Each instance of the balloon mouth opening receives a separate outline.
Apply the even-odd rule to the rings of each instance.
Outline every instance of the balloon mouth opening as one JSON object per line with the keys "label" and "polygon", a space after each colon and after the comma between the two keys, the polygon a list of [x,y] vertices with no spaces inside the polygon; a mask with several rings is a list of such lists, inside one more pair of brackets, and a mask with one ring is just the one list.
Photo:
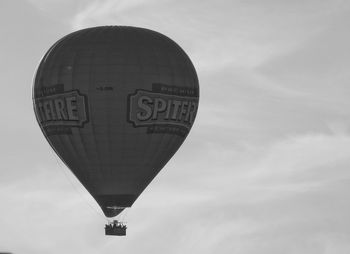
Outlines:
{"label": "balloon mouth opening", "polygon": [[133,203],[136,199],[137,197],[136,195],[124,194],[119,194],[117,195],[100,195],[95,197],[95,198],[99,204],[105,216],[109,218],[114,217],[121,213],[125,208],[130,207],[131,207]]}
{"label": "balloon mouth opening", "polygon": [[110,218],[115,217],[121,213],[125,208],[126,207],[112,206],[108,206],[104,208],[103,211],[106,217]]}

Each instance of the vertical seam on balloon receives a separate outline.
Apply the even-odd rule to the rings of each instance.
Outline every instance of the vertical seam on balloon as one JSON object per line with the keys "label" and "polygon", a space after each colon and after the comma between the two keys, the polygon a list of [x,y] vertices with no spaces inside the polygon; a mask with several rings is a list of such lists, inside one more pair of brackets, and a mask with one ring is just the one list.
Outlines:
{"label": "vertical seam on balloon", "polygon": [[[108,165],[110,177],[112,177],[113,171],[112,161],[111,156],[112,158],[111,146],[110,142],[111,142],[109,137],[111,136],[111,131],[110,126],[111,128],[111,123],[110,110],[105,110],[110,107],[110,95],[108,96],[106,96],[110,93],[104,93],[105,95],[104,101],[105,115],[106,120],[107,124],[106,138],[108,141],[106,142],[107,147],[107,151],[108,155],[106,156],[108,160]],[[111,57],[109,53],[108,55],[108,52],[111,46],[108,43],[108,49],[104,52],[107,56],[108,61],[107,62],[108,66],[109,65]],[[110,33],[108,33],[109,38],[107,39],[111,40]],[[110,76],[108,77],[110,81]],[[113,73],[111,74],[108,75],[113,75]],[[112,91],[114,92],[114,88]],[[108,98],[108,102],[107,104],[107,100]]]}
{"label": "vertical seam on balloon", "polygon": [[[77,148],[74,141],[73,140],[73,136],[69,135],[67,136],[66,136],[69,141],[69,143],[73,149],[75,154],[74,156],[78,158],[82,161],[84,160],[81,160],[81,156],[78,149]],[[79,171],[79,175],[82,175],[82,171],[81,167],[78,166],[78,167],[74,169]],[[69,42],[72,44],[68,46],[70,46],[68,50],[71,50],[73,48],[72,41]],[[73,83],[71,82],[71,90],[73,90]],[[77,36],[72,36],[71,40],[72,39],[78,36],[78,34],[75,35]],[[72,131],[73,132],[75,132],[74,128]],[[71,79],[72,81],[72,73],[71,75]],[[80,131],[78,130],[77,130],[78,132]],[[58,76],[60,76],[59,74]],[[73,171],[72,169],[71,171]]]}
{"label": "vertical seam on balloon", "polygon": [[[166,164],[174,155],[177,149],[178,150],[180,146],[177,141],[179,140],[179,138],[176,134],[172,134],[172,135],[173,136],[169,137],[168,142],[163,149],[170,150],[172,151],[172,152],[165,161],[163,160],[160,165],[159,163],[159,168],[157,172],[154,172],[156,175]],[[170,68],[172,72],[171,75],[172,85],[175,85],[174,72],[173,68]],[[172,65],[169,54],[167,52],[168,62],[169,67],[173,67],[170,65]],[[171,44],[174,45],[174,42],[168,38],[166,42]],[[163,135],[167,135],[165,132]],[[180,143],[182,142],[180,139]],[[174,52],[171,53],[174,54]],[[176,68],[178,67],[176,66],[175,66]],[[172,150],[174,150],[175,147],[175,151]],[[164,153],[167,154],[167,152]]]}
{"label": "vertical seam on balloon", "polygon": [[[121,149],[120,154],[121,152],[120,156],[121,160],[119,165],[121,166],[121,173],[122,171],[125,175],[125,167],[126,169],[124,162],[125,164],[125,145],[126,141],[125,140],[125,136],[126,122],[121,122],[122,130],[120,134],[118,135],[121,135],[121,143],[123,148],[124,146],[124,149]],[[125,76],[127,75],[125,69],[126,68],[125,65],[122,68],[122,83],[121,81],[122,90],[124,90],[126,89],[125,84],[126,77]],[[124,34],[122,30],[121,33],[121,40],[123,40],[122,43],[125,43],[126,37],[125,32]],[[125,58],[127,58],[123,60],[126,61],[129,53],[129,49],[127,49],[127,51],[124,55]],[[127,172],[127,174],[129,173],[131,172]]]}
{"label": "vertical seam on balloon", "polygon": [[[156,62],[158,78],[159,82],[161,82],[161,74],[160,67],[162,63],[161,62],[162,59],[159,57],[159,53],[157,49],[152,45],[152,49],[156,56]],[[161,171],[160,170],[158,163],[157,165],[151,168],[150,169],[152,174],[151,175],[146,183],[146,186],[152,181],[157,173],[157,172]],[[150,162],[151,165],[155,165],[155,161],[159,155],[163,151],[159,151],[162,149],[157,148],[159,149],[158,152],[155,152],[149,162]],[[153,135],[162,135],[159,142],[157,142],[156,147],[161,146],[162,143],[167,134],[163,133],[163,134],[152,133],[152,138],[152,140],[154,136]],[[153,40],[154,40],[156,44],[159,41],[155,33],[152,33]]]}
{"label": "vertical seam on balloon", "polygon": [[[138,75],[135,76],[139,77],[137,81],[138,82],[144,82],[143,78],[140,78],[143,71],[142,67],[140,63],[140,50],[138,47],[137,54],[137,61],[138,71]],[[139,163],[139,161],[135,168],[132,170],[136,171],[140,171],[145,170],[145,169],[144,165],[143,167],[141,166],[145,164],[143,163]],[[150,142],[148,142],[146,146],[145,144],[143,151],[142,150],[142,155],[143,157],[139,159],[144,161],[145,157],[145,154],[149,147]],[[137,133],[138,139],[138,143],[134,145],[137,147],[141,147],[142,143],[142,141],[138,132]],[[138,36],[142,36],[142,32],[141,34],[140,30],[136,30],[136,34],[138,34],[134,36],[134,40],[136,41],[138,37]],[[138,187],[139,187],[140,183],[140,179],[138,177],[135,182],[136,182],[135,186]],[[140,39],[139,41],[145,41]],[[137,191],[139,191],[138,188]]]}
{"label": "vertical seam on balloon", "polygon": [[[90,95],[90,91],[93,90],[93,81],[95,77],[95,67],[94,69],[95,63],[95,55],[92,49],[93,48],[89,48],[89,53],[90,59],[91,57],[93,61],[90,61],[89,68],[90,69],[89,74],[89,81],[88,92]],[[101,167],[101,159],[98,150],[97,143],[95,135],[96,130],[94,122],[93,117],[90,118],[91,122],[91,129],[93,138],[92,138],[95,145],[93,147],[95,148],[95,152],[97,159],[99,167],[98,169],[92,168],[93,171],[98,171],[100,174],[102,170]],[[93,112],[91,106],[91,104],[89,104],[89,112]],[[93,177],[96,177],[96,174],[92,172],[91,172]],[[96,43],[96,41],[92,41],[95,43]],[[96,31],[92,31],[95,32],[96,34]]]}
{"label": "vertical seam on balloon", "polygon": [[[142,163],[139,163],[138,168],[141,168],[141,170],[145,170],[145,163],[146,153],[149,149],[150,145],[152,144],[150,136],[146,136],[148,141],[146,145],[144,147],[142,154]],[[140,67],[140,71],[142,74],[145,70],[142,67],[140,63],[140,56],[137,57],[139,57],[138,59]],[[145,38],[143,31],[137,30],[137,31],[140,36],[141,37]],[[148,41],[144,39],[140,39],[140,41],[147,41],[145,42],[149,43]],[[141,81],[143,83],[146,81],[143,79]],[[140,130],[143,131],[145,130]],[[148,164],[147,166],[149,167]]]}
{"label": "vertical seam on balloon", "polygon": [[[154,139],[153,136],[155,134],[148,134],[148,142],[143,153],[143,157],[142,162],[140,165],[143,165],[143,168],[140,170],[145,170],[149,171],[152,170],[153,167],[149,165],[152,165],[151,161],[149,159],[146,155],[149,150],[149,149],[153,144],[152,140]],[[153,57],[154,57],[157,69],[156,73],[158,76],[158,80],[159,78],[159,69],[157,65],[157,61],[156,59],[157,57],[154,51],[154,49],[152,46],[152,52],[151,50]],[[144,38],[146,34],[140,31],[140,34],[142,34]],[[145,186],[141,186],[141,187],[143,190]],[[148,43],[150,43],[149,41]],[[146,131],[145,129],[144,131]],[[138,191],[140,191],[139,189]],[[148,161],[147,159],[148,158]]]}
{"label": "vertical seam on balloon", "polygon": [[[56,135],[56,137],[61,145],[61,149],[62,147],[65,151],[64,147],[65,148],[67,144],[70,150],[76,155],[77,153],[75,149],[72,145],[69,138],[68,137],[66,138],[70,141],[68,142],[65,141],[63,136],[61,135]],[[57,66],[56,68],[52,68],[51,72],[52,71],[56,71],[56,73],[52,73],[51,76],[56,78],[56,82],[52,82],[57,84],[61,82],[59,78],[60,77],[61,67],[62,66]],[[70,171],[72,171],[73,174],[77,174],[77,172],[75,172],[71,169],[72,165],[71,166],[67,166],[69,165],[65,163]],[[64,45],[66,45],[69,43],[66,40]],[[62,58],[63,56],[61,55],[58,57]],[[66,162],[65,161],[62,157],[62,161]],[[79,174],[80,176],[80,170],[78,169]],[[63,45],[61,45],[61,48],[63,48]],[[56,62],[60,62],[62,61],[58,61]],[[73,163],[75,164],[74,161]],[[54,60],[53,62],[55,62]],[[56,55],[55,56],[56,58]]]}
{"label": "vertical seam on balloon", "polygon": [[[81,160],[81,156],[78,149],[77,148],[73,141],[72,142],[73,137],[71,136],[67,136],[67,140],[68,139],[70,144],[74,151],[76,157],[81,161],[84,163],[84,162],[85,161]],[[79,37],[79,33],[77,33],[71,36],[70,44],[71,43],[70,47],[69,48],[70,51],[73,47],[73,45],[72,40],[77,37]],[[83,169],[80,167],[76,167],[74,170],[79,172],[80,177],[81,176],[83,172]],[[72,74],[73,76],[72,72],[70,76],[71,78],[71,90],[73,90],[73,84],[72,79],[73,81]],[[73,170],[71,168],[70,170],[75,174]],[[86,179],[82,179],[83,181]],[[73,60],[75,57],[74,55]],[[72,70],[73,72],[73,67]],[[73,129],[72,131],[74,131]],[[72,64],[73,66],[73,63]],[[79,130],[78,131],[79,133]]]}
{"label": "vertical seam on balloon", "polygon": [[[81,145],[83,154],[80,155],[82,156],[79,156],[84,158],[85,159],[81,161],[83,162],[85,161],[84,169],[87,173],[88,174],[87,177],[85,177],[84,181],[89,182],[90,182],[90,175],[89,168],[91,165],[90,157],[88,155],[85,145],[86,145],[83,138],[82,137],[82,129],[78,129],[77,131],[79,138],[77,138],[77,140],[80,144]],[[79,51],[78,53],[78,49],[74,54],[73,60],[72,63],[72,70],[71,79],[72,89],[74,89],[75,79],[76,79],[75,70],[76,60],[78,57]],[[82,38],[80,37],[84,34],[87,32],[83,33],[78,37]]]}

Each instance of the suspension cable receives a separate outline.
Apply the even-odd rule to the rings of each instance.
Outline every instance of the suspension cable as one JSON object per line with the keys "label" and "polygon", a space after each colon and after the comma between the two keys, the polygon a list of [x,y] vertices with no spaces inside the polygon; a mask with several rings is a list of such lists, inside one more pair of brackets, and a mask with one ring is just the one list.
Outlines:
{"label": "suspension cable", "polygon": [[69,181],[72,186],[75,190],[75,191],[79,193],[80,196],[90,208],[94,210],[94,212],[100,216],[102,218],[108,222],[108,219],[99,211],[93,206],[90,204],[86,197],[87,196],[84,196],[78,188],[73,182],[68,175],[65,168],[63,168],[62,163],[57,157],[57,155],[51,150],[52,153],[56,161],[59,166],[59,167],[65,176]]}

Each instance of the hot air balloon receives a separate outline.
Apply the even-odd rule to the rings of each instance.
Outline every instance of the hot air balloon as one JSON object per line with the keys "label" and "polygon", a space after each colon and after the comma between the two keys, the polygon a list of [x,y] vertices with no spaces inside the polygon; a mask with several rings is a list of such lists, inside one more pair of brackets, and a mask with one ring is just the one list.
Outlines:
{"label": "hot air balloon", "polygon": [[183,143],[193,124],[196,116],[199,98],[199,86],[196,71],[191,61],[184,51],[173,41],[160,33],[142,28],[122,26],[105,26],[84,29],[69,34],[55,43],[44,56],[39,65],[35,76],[33,88],[33,101],[36,118],[42,131],[52,148],[98,203],[106,217],[114,217],[133,204],[142,192]]}

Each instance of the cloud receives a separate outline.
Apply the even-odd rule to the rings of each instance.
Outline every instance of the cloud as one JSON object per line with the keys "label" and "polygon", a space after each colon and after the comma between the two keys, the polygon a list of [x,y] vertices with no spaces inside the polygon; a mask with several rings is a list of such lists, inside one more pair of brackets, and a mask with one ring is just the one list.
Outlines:
{"label": "cloud", "polygon": [[83,28],[90,26],[103,25],[111,25],[118,24],[118,16],[135,8],[139,8],[146,4],[149,5],[156,1],[137,0],[133,0],[129,1],[125,0],[118,1],[108,0],[103,1],[94,1],[86,5],[76,14],[72,20],[71,24],[75,30]]}
{"label": "cloud", "polygon": [[271,189],[291,191],[309,191],[303,187],[309,186],[312,189],[326,187],[323,185],[333,184],[335,182],[350,178],[350,175],[344,167],[350,160],[350,155],[348,152],[350,145],[350,137],[342,134],[338,135],[311,134],[309,135],[293,137],[280,141],[265,149],[266,153],[258,164],[255,170],[248,173],[248,178],[252,180],[252,185],[259,183],[264,185],[267,189]]}
{"label": "cloud", "polygon": [[[280,253],[285,246],[293,242],[293,247],[285,253],[319,253],[329,248],[333,249],[337,242],[348,234],[348,223],[344,224],[343,216],[349,212],[349,206],[346,201],[350,191],[348,185],[350,178],[347,167],[350,161],[349,149],[350,143],[350,137],[341,135],[326,135],[320,134],[291,137],[280,141],[263,148],[257,156],[245,156],[253,161],[243,161],[233,166],[229,154],[225,157],[227,168],[219,167],[204,172],[200,186],[205,186],[216,194],[216,199],[208,203],[210,207],[197,208],[193,213],[192,220],[197,214],[198,218],[207,218],[214,231],[219,230],[221,234],[209,236],[221,239],[215,247],[225,253],[229,253],[233,250],[248,253]],[[241,228],[251,229],[235,233],[235,222]],[[341,250],[345,251],[349,245],[345,244]],[[202,157],[209,156],[209,152]],[[327,239],[326,243],[321,239]],[[226,228],[227,234],[223,233]],[[208,211],[203,213],[197,211]]]}
{"label": "cloud", "polygon": [[292,88],[297,91],[302,92],[311,98],[325,101],[324,105],[333,106],[332,104],[343,103],[345,107],[348,100],[346,95],[348,91],[347,81],[349,77],[348,73],[344,69],[349,63],[349,54],[346,48],[349,43],[350,39],[344,30],[348,22],[347,20],[349,7],[345,7],[343,12],[341,12],[329,22],[328,26],[321,32],[312,36],[304,43],[294,50],[287,52],[264,63],[259,70],[264,76],[276,82],[279,82],[280,86]]}

